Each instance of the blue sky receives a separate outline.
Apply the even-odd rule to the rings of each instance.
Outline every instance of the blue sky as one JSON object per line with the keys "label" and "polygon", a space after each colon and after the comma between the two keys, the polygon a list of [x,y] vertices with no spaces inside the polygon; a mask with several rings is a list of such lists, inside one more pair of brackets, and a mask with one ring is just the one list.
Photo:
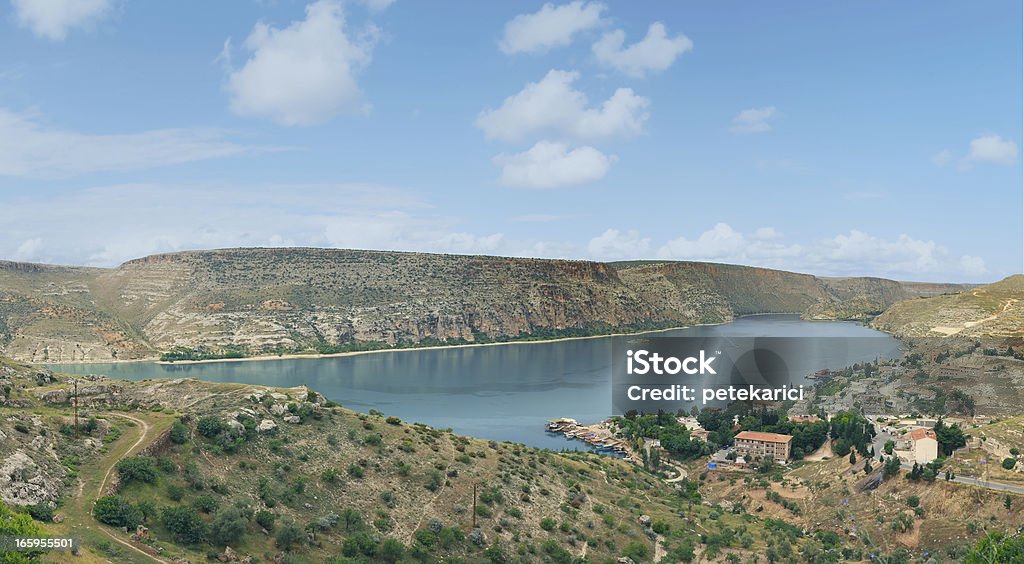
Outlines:
{"label": "blue sky", "polygon": [[559,2],[265,1],[145,3],[128,0],[13,0],[0,6],[0,223],[0,259],[106,266],[155,252],[200,248],[299,245],[611,260],[645,258],[692,259],[766,266],[826,275],[871,275],[918,280],[991,281],[1022,270],[1021,83],[1021,3],[1012,1],[873,4],[843,2],[765,3]]}

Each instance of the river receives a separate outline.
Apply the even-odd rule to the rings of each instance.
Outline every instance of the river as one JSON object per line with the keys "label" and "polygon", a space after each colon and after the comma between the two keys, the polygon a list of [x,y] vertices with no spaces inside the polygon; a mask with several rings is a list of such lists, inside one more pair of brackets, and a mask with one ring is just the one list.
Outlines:
{"label": "river", "polygon": [[[580,443],[544,432],[544,421],[568,416],[583,422],[596,422],[611,415],[611,353],[628,335],[537,343],[511,343],[507,345],[399,351],[340,357],[229,362],[169,364],[142,362],[50,365],[54,370],[82,374],[103,374],[117,379],[192,378],[220,382],[235,382],[284,387],[307,385],[346,407],[364,412],[372,408],[411,422],[421,422],[437,428],[451,428],[460,434],[557,450],[583,448]],[[657,336],[780,337],[836,337],[834,350],[822,351],[821,358],[813,361],[815,367],[839,368],[857,362],[898,355],[899,341],[857,323],[802,320],[796,315],[760,315],[744,317],[726,324],[665,331]],[[805,374],[793,374],[803,384]]]}

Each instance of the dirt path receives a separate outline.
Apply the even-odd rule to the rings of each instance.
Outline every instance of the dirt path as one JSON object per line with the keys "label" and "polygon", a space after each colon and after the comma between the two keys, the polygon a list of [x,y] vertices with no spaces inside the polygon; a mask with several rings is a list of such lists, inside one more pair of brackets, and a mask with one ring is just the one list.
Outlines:
{"label": "dirt path", "polygon": [[415,533],[420,527],[423,521],[427,516],[434,503],[445,491],[445,486],[444,481],[447,481],[447,474],[451,467],[455,463],[456,451],[455,446],[450,436],[447,438],[451,452],[448,463],[443,471],[442,476],[443,481],[437,492],[433,495],[429,502],[425,504],[420,517],[415,525],[410,532],[407,540],[407,544],[411,544],[413,540]]}
{"label": "dirt path", "polygon": [[[131,420],[141,427],[142,432],[134,444],[125,452],[123,456],[128,456],[138,448],[149,437],[150,427],[148,423],[140,419],[130,416],[122,414],[108,414]],[[116,460],[111,463],[99,485],[96,495],[97,499],[102,496],[111,473],[114,469],[117,461]]]}
{"label": "dirt path", "polygon": [[[95,478],[83,472],[74,496],[64,508],[68,516],[65,522],[73,523],[85,529],[100,532],[106,537],[151,562],[170,563],[170,560],[151,553],[149,547],[141,547],[136,543],[122,538],[113,533],[107,526],[98,524],[92,516],[92,504],[97,498],[102,496],[110,480],[111,475],[116,466],[117,461],[137,451],[152,439],[151,426],[146,420],[120,413],[103,413],[107,417],[117,417],[132,421],[136,426],[126,433],[133,431],[138,433],[136,440],[126,448],[113,448],[97,462]],[[96,484],[95,489],[91,484],[94,480]],[[122,438],[131,440],[127,435]],[[99,472],[103,472],[101,478]]]}

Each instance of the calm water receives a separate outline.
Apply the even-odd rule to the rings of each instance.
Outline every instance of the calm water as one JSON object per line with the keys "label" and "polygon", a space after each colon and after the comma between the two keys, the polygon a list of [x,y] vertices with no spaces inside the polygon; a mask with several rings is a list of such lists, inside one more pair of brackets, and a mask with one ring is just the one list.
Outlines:
{"label": "calm water", "polygon": [[[631,337],[611,337],[571,341],[380,353],[343,357],[168,365],[148,363],[53,365],[53,369],[70,373],[104,374],[117,379],[186,378],[287,387],[305,384],[346,407],[365,412],[372,408],[411,422],[421,422],[439,428],[451,427],[460,434],[554,449],[580,448],[582,444],[543,432],[544,421],[569,416],[583,422],[595,422],[611,415],[611,359],[614,346]],[[743,317],[733,323],[662,332],[658,336],[789,337],[875,337],[870,339],[835,339],[836,346],[813,361],[815,367],[839,368],[860,361],[896,356],[900,342],[856,323],[804,321],[790,314]],[[793,378],[807,384],[803,372]]]}

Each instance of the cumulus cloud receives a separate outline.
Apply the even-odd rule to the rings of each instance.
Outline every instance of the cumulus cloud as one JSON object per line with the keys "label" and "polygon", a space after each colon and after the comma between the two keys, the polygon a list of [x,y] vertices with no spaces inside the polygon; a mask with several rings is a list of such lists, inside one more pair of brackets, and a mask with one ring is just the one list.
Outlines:
{"label": "cumulus cloud", "polygon": [[483,111],[477,118],[476,124],[488,138],[512,142],[520,141],[532,135],[565,137],[585,140],[636,135],[642,132],[648,113],[649,99],[636,95],[631,88],[619,88],[598,107],[590,107],[586,94],[572,87],[580,73],[573,71],[551,70],[538,82],[529,83],[518,93],[505,99],[499,109]]}
{"label": "cumulus cloud", "polygon": [[55,41],[63,41],[72,28],[88,28],[109,15],[113,10],[115,0],[11,0],[15,18],[19,26],[31,30],[36,36]]}
{"label": "cumulus cloud", "polygon": [[225,131],[213,129],[162,129],[122,134],[90,134],[49,127],[40,123],[36,116],[14,112],[0,108],[0,176],[52,178],[61,178],[92,172],[134,170],[237,155],[254,149],[228,140]]}
{"label": "cumulus cloud", "polygon": [[601,14],[607,7],[601,3],[576,0],[559,6],[549,3],[544,4],[537,12],[519,15],[506,23],[503,36],[499,43],[499,49],[505,54],[528,53],[541,53],[557,47],[563,47],[569,45],[577,33],[596,27],[601,21]]}
{"label": "cumulus cloud", "polygon": [[778,115],[777,109],[773,106],[766,107],[747,109],[740,112],[731,120],[730,131],[737,133],[758,133],[770,131],[771,127],[770,121]]}
{"label": "cumulus cloud", "polygon": [[625,46],[625,31],[617,30],[606,33],[592,46],[592,50],[599,62],[630,76],[641,77],[647,74],[667,70],[681,54],[691,51],[694,43],[682,33],[674,37],[669,37],[666,27],[661,22],[655,22],[649,26],[647,33],[643,39],[629,46]]}
{"label": "cumulus cloud", "polygon": [[975,277],[987,273],[984,260],[976,256],[964,255],[958,257],[945,247],[931,240],[916,239],[906,234],[890,239],[855,230],[803,244],[785,242],[775,228],[761,228],[749,234],[740,232],[726,223],[719,223],[695,238],[679,237],[669,241],[657,249],[656,256],[663,259],[724,262],[801,271],[822,275],[847,276],[873,275],[900,278],[941,277],[952,279],[965,276]]}
{"label": "cumulus cloud", "polygon": [[964,160],[968,163],[986,163],[1006,165],[1011,165],[1016,162],[1017,154],[1017,146],[1013,141],[1005,139],[998,135],[987,135],[971,140],[968,153]]}
{"label": "cumulus cloud", "polygon": [[368,64],[379,35],[377,28],[370,26],[354,38],[346,29],[346,19],[341,3],[334,0],[320,0],[307,6],[305,19],[291,23],[288,27],[278,29],[261,22],[256,24],[243,46],[252,54],[241,68],[229,70],[225,87],[230,96],[230,108],[239,115],[267,118],[286,126],[321,124],[343,112],[359,112],[367,110],[355,76]]}
{"label": "cumulus cloud", "polygon": [[615,159],[590,146],[586,146],[570,149],[566,144],[541,140],[525,152],[510,155],[502,154],[494,158],[494,162],[502,168],[500,180],[502,184],[512,187],[535,188],[547,188],[591,182],[604,178]]}
{"label": "cumulus cloud", "polygon": [[623,232],[616,229],[609,229],[590,240],[587,245],[587,252],[591,257],[601,260],[615,260],[645,258],[650,248],[650,239],[641,236],[637,230],[631,230]]}

